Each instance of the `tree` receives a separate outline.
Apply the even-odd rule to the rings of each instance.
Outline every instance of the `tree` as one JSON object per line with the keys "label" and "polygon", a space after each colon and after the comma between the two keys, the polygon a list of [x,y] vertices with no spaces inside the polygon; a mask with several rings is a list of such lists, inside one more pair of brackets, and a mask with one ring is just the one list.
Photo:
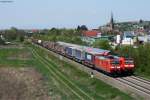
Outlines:
{"label": "tree", "polygon": [[141,18],[139,21],[140,24],[144,22]]}
{"label": "tree", "polygon": [[13,27],[10,29],[5,31],[4,38],[8,41],[19,41],[23,42],[25,34],[26,33],[22,30],[18,30],[17,28]]}
{"label": "tree", "polygon": [[72,43],[80,44],[84,44],[83,43],[80,37],[73,37],[72,39]]}
{"label": "tree", "polygon": [[2,45],[6,42],[5,41],[0,38],[0,45]]}
{"label": "tree", "polygon": [[102,49],[111,50],[112,49],[108,41],[106,40],[97,40],[97,41],[93,43],[93,47],[99,48]]}
{"label": "tree", "polygon": [[46,31],[48,32],[44,31],[47,33],[43,34],[39,34],[39,33],[33,35],[34,38],[45,40],[52,41],[62,41],[70,43],[79,44],[85,44],[85,41],[84,43],[80,37],[82,36],[82,35],[80,30],[75,29],[71,29],[61,28],[63,29],[51,28],[53,29]]}
{"label": "tree", "polygon": [[77,30],[80,31],[81,29],[81,28],[78,24]]}
{"label": "tree", "polygon": [[20,42],[23,42],[24,40],[24,36],[20,36]]}
{"label": "tree", "polygon": [[83,25],[79,28],[82,30],[87,30],[89,29],[85,26],[87,25]]}
{"label": "tree", "polygon": [[8,41],[16,40],[17,36],[17,33],[13,30],[6,30],[4,36]]}
{"label": "tree", "polygon": [[23,30],[18,30],[17,33],[17,37],[18,37],[20,42],[23,42],[24,41],[25,33]]}

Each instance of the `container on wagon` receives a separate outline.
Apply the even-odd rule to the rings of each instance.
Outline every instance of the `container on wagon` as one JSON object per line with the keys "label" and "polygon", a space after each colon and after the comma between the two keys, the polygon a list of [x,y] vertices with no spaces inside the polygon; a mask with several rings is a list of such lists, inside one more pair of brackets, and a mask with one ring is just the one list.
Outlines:
{"label": "container on wagon", "polygon": [[74,51],[75,53],[75,59],[79,61],[80,62],[84,60],[85,58],[85,47],[83,46],[76,46]]}
{"label": "container on wagon", "polygon": [[85,62],[86,62],[92,65],[94,64],[95,58],[97,56],[103,55],[107,55],[111,52],[109,50],[105,50],[96,48],[86,47],[85,52]]}
{"label": "container on wagon", "polygon": [[68,46],[66,46],[65,51],[67,56],[72,57],[73,57],[73,51],[74,47]]}
{"label": "container on wagon", "polygon": [[86,49],[85,49],[87,53],[94,55],[107,55],[111,52],[108,50],[100,49],[96,48],[86,47]]}

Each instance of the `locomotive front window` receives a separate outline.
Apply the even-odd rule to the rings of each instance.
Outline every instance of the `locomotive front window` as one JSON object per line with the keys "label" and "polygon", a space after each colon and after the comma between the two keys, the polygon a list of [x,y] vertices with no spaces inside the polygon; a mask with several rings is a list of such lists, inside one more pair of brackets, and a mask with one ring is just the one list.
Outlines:
{"label": "locomotive front window", "polygon": [[119,65],[120,64],[119,61],[112,61],[111,64],[115,65]]}
{"label": "locomotive front window", "polygon": [[131,60],[129,60],[124,62],[127,64],[133,64],[133,61]]}

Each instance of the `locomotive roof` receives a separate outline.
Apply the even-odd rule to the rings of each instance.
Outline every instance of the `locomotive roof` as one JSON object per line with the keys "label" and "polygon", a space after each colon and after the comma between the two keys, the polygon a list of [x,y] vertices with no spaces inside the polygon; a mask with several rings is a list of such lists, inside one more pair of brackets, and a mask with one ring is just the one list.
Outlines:
{"label": "locomotive roof", "polygon": [[119,57],[111,55],[109,56],[98,56],[96,57],[102,60],[106,60],[107,58],[107,60],[110,59],[108,60],[113,59],[114,61],[118,61],[119,59]]}

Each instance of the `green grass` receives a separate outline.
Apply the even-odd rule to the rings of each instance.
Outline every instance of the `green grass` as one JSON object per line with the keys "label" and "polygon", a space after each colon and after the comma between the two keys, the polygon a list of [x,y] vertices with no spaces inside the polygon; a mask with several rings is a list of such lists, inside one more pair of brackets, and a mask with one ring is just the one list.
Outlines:
{"label": "green grass", "polygon": [[[79,88],[87,94],[92,98],[94,98],[94,100],[110,100],[114,99],[129,100],[133,99],[128,95],[121,92],[117,89],[112,87],[97,79],[93,78],[93,79],[86,73],[82,71],[77,69],[76,67],[69,64],[65,62],[61,61],[57,58],[53,56],[44,50],[36,47],[34,47],[34,48],[39,55],[43,57],[41,58],[44,59],[48,64],[42,66],[47,66],[54,70],[53,71],[57,70],[60,74],[61,73],[60,75],[56,74],[59,76],[62,75],[63,76],[68,80],[72,82],[75,86]],[[65,94],[67,90],[68,92],[69,90],[65,88],[63,90],[64,85],[63,85],[59,82],[54,79],[56,83],[55,86],[55,90],[56,91],[54,94],[58,92],[61,95],[62,99],[76,99],[75,96],[74,97],[72,93],[71,95],[71,91],[66,93],[70,93],[67,95]],[[44,75],[45,73],[47,77],[49,76],[47,75],[52,76],[51,73],[42,67],[41,69],[40,65],[38,68]],[[77,90],[78,93],[81,93],[79,92],[81,91]],[[53,77],[48,78],[51,79],[51,81]]]}
{"label": "green grass", "polygon": [[51,77],[52,75],[54,79],[55,77],[55,81],[56,80],[62,84],[63,84],[63,88],[64,86],[67,90],[68,89],[65,93],[67,93],[68,90],[70,90],[70,93],[76,94],[71,96],[72,97],[76,95],[78,98],[78,99],[82,99],[82,96],[77,92],[79,92],[76,88],[76,87],[72,85],[72,83],[67,80],[69,79],[66,79],[63,75],[58,72],[58,70],[53,69],[51,65],[44,59],[40,56],[34,51],[34,53],[33,53],[37,60],[38,61],[40,62],[44,65],[43,70],[45,68],[46,69],[50,72],[48,73],[51,73]]}
{"label": "green grass", "polygon": [[24,55],[28,54],[30,52],[29,49],[25,48],[20,49],[16,48],[6,48],[4,49],[0,49],[0,65],[3,66],[9,66],[20,67],[31,66],[34,59],[33,60],[32,54],[26,59],[25,60],[21,57],[18,57],[24,53]]}

